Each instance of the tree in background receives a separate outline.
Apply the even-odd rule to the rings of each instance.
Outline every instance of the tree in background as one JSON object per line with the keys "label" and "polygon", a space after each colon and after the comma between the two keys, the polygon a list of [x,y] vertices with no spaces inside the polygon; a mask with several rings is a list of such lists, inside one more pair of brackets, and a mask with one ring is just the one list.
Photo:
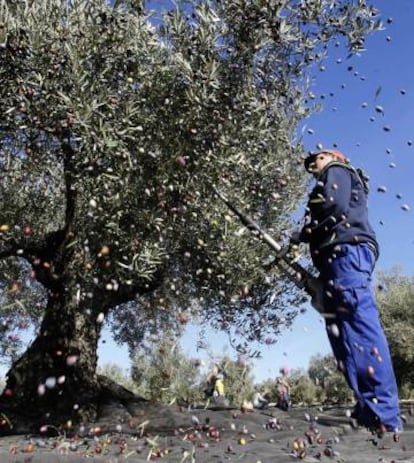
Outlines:
{"label": "tree in background", "polygon": [[100,367],[98,367],[97,371],[98,375],[101,375],[107,378],[109,378],[117,384],[127,389],[132,392],[137,393],[136,385],[131,377],[129,369],[122,368],[121,366],[115,363],[110,362]]}
{"label": "tree in background", "polygon": [[176,403],[186,405],[193,403],[200,403],[204,398],[203,389],[202,374],[200,370],[201,362],[196,359],[187,358],[184,354],[177,341],[173,336],[164,335],[161,339],[158,339],[145,349],[138,351],[133,359],[131,376],[134,386],[133,391],[146,399],[162,402],[167,404]]}
{"label": "tree in background", "polygon": [[198,358],[190,358],[185,355],[176,340],[171,336],[165,336],[161,339],[149,343],[135,355],[131,371],[124,370],[118,365],[108,364],[98,369],[98,373],[107,377],[145,399],[167,404],[175,403],[185,406],[206,406],[211,405],[204,393],[211,370],[223,372],[226,398],[232,406],[240,407],[245,400],[250,400],[254,390],[251,362],[231,359],[227,354],[212,357],[208,360],[202,360]]}
{"label": "tree in background", "polygon": [[[238,359],[234,360],[225,355],[207,361],[186,357],[176,343],[172,340],[164,340],[159,347],[137,355],[131,372],[121,369],[118,365],[108,364],[98,370],[98,374],[107,376],[113,381],[149,400],[154,400],[166,404],[176,403],[187,406],[195,405],[209,406],[204,391],[208,375],[212,370],[224,372],[225,395],[231,406],[238,407],[251,400],[255,391],[264,391],[270,403],[276,403],[278,398],[275,378],[269,378],[255,385],[252,374],[252,362],[242,362]],[[352,394],[341,373],[336,369],[334,356],[330,355],[323,356],[319,355],[311,358],[308,371],[298,369],[292,371],[288,379],[291,391],[292,406],[319,404],[348,404],[354,400]]]}
{"label": "tree in background", "polygon": [[353,395],[342,373],[341,374],[338,370],[336,361],[333,355],[329,354],[324,356],[320,355],[314,356],[309,360],[308,374],[310,378],[321,390],[319,394],[319,400],[323,402],[340,403],[346,403],[353,400]]}
{"label": "tree in background", "polygon": [[269,249],[242,229],[237,220],[214,195],[214,186],[222,190],[279,238],[289,225],[289,215],[302,195],[305,173],[297,168],[301,161],[302,147],[294,132],[299,122],[311,112],[307,81],[308,69],[323,58],[333,40],[344,41],[351,54],[363,50],[365,34],[380,27],[376,11],[365,1],[252,0],[249,4],[239,0],[181,2],[159,19],[151,20],[140,1],[41,0],[34,2],[0,1],[0,101],[3,117],[0,123],[0,255],[3,285],[2,305],[8,307],[7,324],[20,317],[35,321],[36,338],[20,358],[14,359],[0,404],[18,427],[51,423],[97,419],[100,402],[116,395],[96,375],[98,341],[105,319],[111,323],[119,341],[128,343],[132,354],[147,335],[155,335],[165,328],[181,328],[192,314],[201,313],[212,325],[228,331],[233,328],[249,343],[266,339],[266,333],[277,334],[297,313],[291,307],[298,297],[284,280],[266,275],[261,265]]}
{"label": "tree in background", "polygon": [[239,358],[235,360],[231,359],[228,355],[224,355],[221,359],[213,361],[215,366],[216,364],[218,371],[223,372],[224,378],[225,396],[230,405],[238,407],[242,405],[243,402],[251,399],[254,391],[254,386],[251,363]]}
{"label": "tree in background", "polygon": [[289,378],[290,392],[290,398],[292,405],[309,405],[321,402],[321,398],[320,394],[322,390],[319,386],[315,384],[315,383],[303,369],[296,369],[292,370]]}
{"label": "tree in background", "polygon": [[392,357],[393,365],[401,393],[403,397],[410,398],[414,385],[414,321],[412,316],[414,308],[414,277],[403,275],[400,269],[395,268],[388,273],[378,273],[378,284],[376,294],[377,301],[380,309],[381,318],[389,344]]}

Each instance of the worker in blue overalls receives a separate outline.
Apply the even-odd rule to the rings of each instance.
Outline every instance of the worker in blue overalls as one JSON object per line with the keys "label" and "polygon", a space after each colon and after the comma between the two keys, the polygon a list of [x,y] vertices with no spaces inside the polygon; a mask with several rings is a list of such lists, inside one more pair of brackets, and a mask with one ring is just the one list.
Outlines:
{"label": "worker in blue overalls", "polygon": [[359,425],[364,426],[379,434],[402,431],[397,386],[387,341],[380,322],[378,310],[370,285],[371,277],[379,252],[375,234],[368,220],[367,197],[368,189],[367,180],[360,170],[351,166],[343,154],[335,150],[324,150],[310,155],[305,159],[305,168],[314,176],[316,183],[310,194],[305,215],[305,223],[302,229],[292,234],[291,244],[302,242],[309,243],[313,263],[320,273],[324,293],[323,298],[327,333],[338,367],[342,371],[354,393],[357,402],[352,414]]}

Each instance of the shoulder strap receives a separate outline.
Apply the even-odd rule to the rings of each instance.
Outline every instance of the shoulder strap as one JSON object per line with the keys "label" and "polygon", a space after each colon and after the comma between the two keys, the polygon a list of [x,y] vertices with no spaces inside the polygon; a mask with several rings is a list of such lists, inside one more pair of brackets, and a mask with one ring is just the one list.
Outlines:
{"label": "shoulder strap", "polygon": [[355,174],[360,182],[364,190],[365,194],[369,194],[369,178],[364,171],[360,168],[356,168],[349,164],[348,164],[341,162],[336,161],[332,161],[326,166],[328,167],[335,166],[339,166],[343,168],[347,169]]}
{"label": "shoulder strap", "polygon": [[363,186],[365,193],[368,194],[369,192],[369,178],[367,174],[360,168],[355,168],[356,172]]}

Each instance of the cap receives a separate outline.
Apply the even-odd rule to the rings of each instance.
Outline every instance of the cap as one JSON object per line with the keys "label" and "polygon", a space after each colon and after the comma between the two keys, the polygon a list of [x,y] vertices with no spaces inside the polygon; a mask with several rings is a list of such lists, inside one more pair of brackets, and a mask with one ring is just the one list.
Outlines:
{"label": "cap", "polygon": [[309,154],[309,155],[304,161],[304,165],[306,170],[308,170],[311,162],[312,162],[313,158],[319,155],[320,154],[325,153],[330,155],[334,157],[337,161],[345,163],[349,162],[348,158],[345,156],[340,152],[336,150],[325,149],[323,150]]}

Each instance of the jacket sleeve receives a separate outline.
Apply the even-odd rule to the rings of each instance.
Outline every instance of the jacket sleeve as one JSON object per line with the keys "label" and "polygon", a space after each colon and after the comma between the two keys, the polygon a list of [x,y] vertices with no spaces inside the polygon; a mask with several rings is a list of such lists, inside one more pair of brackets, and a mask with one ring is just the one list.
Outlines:
{"label": "jacket sleeve", "polygon": [[317,236],[319,233],[325,235],[338,223],[346,219],[349,213],[352,190],[352,181],[351,172],[340,166],[333,166],[328,168],[320,180],[320,182],[317,194],[311,195],[308,204],[310,210],[311,222],[303,227],[300,234],[300,241],[309,242],[313,236]]}

